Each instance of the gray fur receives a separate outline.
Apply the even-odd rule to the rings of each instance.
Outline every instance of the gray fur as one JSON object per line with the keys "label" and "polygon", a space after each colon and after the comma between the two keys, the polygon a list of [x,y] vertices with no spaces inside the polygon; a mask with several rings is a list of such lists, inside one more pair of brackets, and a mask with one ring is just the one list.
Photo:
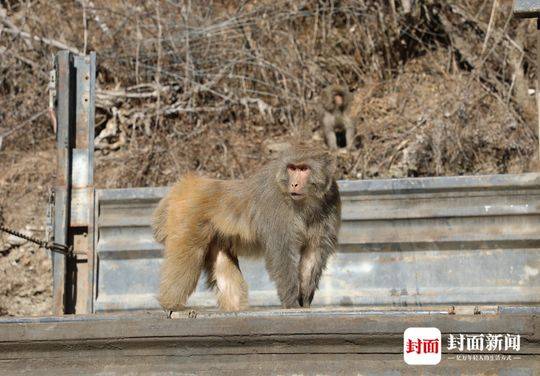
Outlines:
{"label": "gray fur", "polygon": [[[251,179],[254,183],[245,185],[253,190],[250,193],[254,199],[249,201],[254,204],[250,207],[253,229],[260,240],[263,249],[267,269],[271,278],[275,282],[278,294],[283,306],[287,308],[310,305],[329,256],[335,251],[341,218],[341,203],[337,185],[333,177],[335,170],[335,159],[328,154],[312,155],[288,151],[280,158],[267,166]],[[275,171],[285,171],[287,163],[305,161],[312,166],[312,190],[306,202],[296,203],[280,188],[279,181],[280,177]],[[317,261],[310,270],[310,282],[306,287],[304,292],[300,290],[301,255],[310,246],[317,255]],[[278,184],[271,184],[278,178]]]}

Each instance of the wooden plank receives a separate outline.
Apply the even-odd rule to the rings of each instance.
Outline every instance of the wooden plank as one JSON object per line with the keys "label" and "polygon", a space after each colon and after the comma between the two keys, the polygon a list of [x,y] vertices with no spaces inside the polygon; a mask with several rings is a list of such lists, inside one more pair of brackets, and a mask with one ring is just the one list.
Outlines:
{"label": "wooden plank", "polygon": [[[355,370],[367,372],[398,370],[404,374],[411,370],[402,362],[403,332],[408,327],[438,327],[443,334],[443,362],[436,369],[439,375],[451,370],[472,370],[477,363],[483,365],[477,370],[530,369],[539,366],[540,340],[537,329],[540,323],[536,314],[511,313],[471,314],[450,315],[438,310],[428,311],[387,310],[385,314],[356,309],[322,309],[318,310],[279,310],[231,313],[214,313],[202,312],[167,320],[163,314],[72,316],[57,318],[11,319],[0,321],[0,370],[10,374],[24,373],[32,369],[40,369],[40,374],[89,373],[100,372],[150,374],[168,371],[210,374],[218,369],[237,374],[281,373],[285,374],[327,372],[334,374]],[[446,352],[447,336],[451,334],[491,333],[508,333],[521,335],[521,350],[502,352],[520,358],[509,362],[469,362],[456,360],[456,354]]]}
{"label": "wooden plank", "polygon": [[[278,336],[293,341],[304,336],[316,338],[348,338],[352,336],[389,336],[390,348],[384,351],[401,352],[402,343],[396,340],[395,336],[401,336],[406,328],[413,326],[436,326],[443,333],[519,333],[529,340],[523,344],[528,350],[523,353],[538,353],[538,336],[535,325],[540,324],[539,318],[534,314],[517,314],[452,315],[440,313],[396,311],[385,314],[373,314],[368,311],[358,311],[353,309],[332,311],[325,309],[318,310],[275,310],[254,312],[203,314],[195,318],[185,317],[174,319],[166,319],[164,314],[144,316],[81,316],[76,320],[56,318],[33,322],[5,321],[0,324],[0,348],[9,352],[7,347],[19,344],[27,346],[37,343],[60,341],[63,347],[67,340],[82,343],[97,340],[107,341],[174,338],[180,341],[205,338],[220,342],[230,338],[244,337],[246,341],[259,340],[274,336]],[[6,358],[6,351],[0,351],[0,358]],[[370,345],[364,351],[371,352],[369,348],[377,345]]]}
{"label": "wooden plank", "polygon": [[522,356],[518,359],[499,361],[468,361],[443,359],[438,366],[410,366],[404,363],[402,354],[265,354],[236,354],[221,356],[195,356],[183,357],[164,355],[140,355],[133,357],[113,358],[113,354],[90,358],[54,359],[44,358],[22,359],[5,362],[0,360],[0,369],[9,375],[34,374],[39,370],[39,375],[47,376],[92,374],[119,375],[218,375],[223,376],[254,375],[367,375],[371,376],[464,375],[535,375],[540,366],[540,359],[536,356]]}

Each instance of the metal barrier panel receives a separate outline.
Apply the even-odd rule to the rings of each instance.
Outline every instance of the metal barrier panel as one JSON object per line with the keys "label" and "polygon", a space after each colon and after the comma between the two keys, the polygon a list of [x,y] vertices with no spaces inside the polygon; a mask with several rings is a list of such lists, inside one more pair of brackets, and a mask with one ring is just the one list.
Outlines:
{"label": "metal barrier panel", "polygon": [[540,0],[514,0],[513,8],[513,12],[514,16],[522,18],[532,18],[540,16]]}
{"label": "metal barrier panel", "polygon": [[[416,305],[439,304],[540,304],[540,174],[521,174],[466,177],[451,177],[339,182],[343,205],[343,223],[339,238],[339,251],[330,261],[314,300],[314,305]],[[96,190],[96,243],[94,311],[150,309],[159,307],[156,298],[162,247],[153,240],[150,225],[151,215],[159,199],[166,193],[168,188]],[[254,306],[279,306],[277,295],[261,261],[241,259],[240,266],[249,286],[249,303]],[[215,306],[213,292],[206,290],[202,277],[197,290],[187,303],[192,306]]]}

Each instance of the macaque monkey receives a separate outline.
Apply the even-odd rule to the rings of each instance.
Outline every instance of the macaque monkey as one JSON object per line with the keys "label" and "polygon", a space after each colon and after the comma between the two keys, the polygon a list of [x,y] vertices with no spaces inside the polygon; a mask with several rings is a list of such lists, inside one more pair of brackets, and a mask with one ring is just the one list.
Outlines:
{"label": "macaque monkey", "polygon": [[[350,93],[346,87],[337,85],[333,85],[326,88],[322,95],[322,105],[321,122],[326,140],[328,146],[332,149],[338,149],[338,141],[338,137],[345,142],[346,149],[350,150],[354,145],[355,128],[346,112],[350,104]],[[339,144],[344,144],[341,141]]]}
{"label": "macaque monkey", "polygon": [[152,225],[155,239],[165,245],[164,258],[161,271],[159,301],[162,307],[169,312],[183,309],[189,297],[195,289],[202,270],[206,274],[208,286],[215,290],[220,309],[228,311],[247,309],[247,286],[239,267],[238,256],[264,257],[267,269],[271,278],[275,283],[283,307],[288,308],[310,306],[322,272],[330,255],[335,251],[341,219],[341,201],[334,175],[336,167],[336,160],[330,153],[303,145],[296,145],[288,148],[278,157],[249,178],[242,180],[219,180],[201,177],[191,174],[184,175],[160,202],[154,214]]}

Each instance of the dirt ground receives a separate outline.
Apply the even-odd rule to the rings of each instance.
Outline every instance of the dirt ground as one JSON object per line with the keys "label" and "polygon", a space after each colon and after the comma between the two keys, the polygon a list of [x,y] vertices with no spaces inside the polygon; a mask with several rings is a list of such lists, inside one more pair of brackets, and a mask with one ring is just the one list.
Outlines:
{"label": "dirt ground", "polygon": [[[55,164],[54,143],[50,138],[43,143],[48,146],[36,148],[32,153],[22,152],[0,153],[0,164],[2,168],[2,174],[0,180],[0,190],[2,194],[0,200],[0,206],[3,210],[4,221],[11,227],[29,235],[41,238],[45,238],[45,219],[48,193],[52,179]],[[51,259],[49,252],[12,236],[2,234],[0,238],[0,311],[1,315],[39,315],[51,313],[52,293]]]}
{"label": "dirt ground", "polygon": [[[406,1],[396,1],[396,10],[375,1],[346,1],[321,4],[256,1],[249,2],[213,1],[209,7],[195,2],[191,10],[173,8],[172,2],[159,2],[162,8],[147,9],[145,3],[132,0],[125,2],[94,1],[95,5],[86,9],[88,41],[84,44],[83,9],[74,2],[61,8],[53,2],[37,1],[26,5],[18,1],[0,1],[0,109],[0,211],[7,226],[43,239],[48,193],[53,184],[55,165],[55,132],[46,114],[49,59],[58,49],[58,43],[73,48],[98,51],[95,187],[102,188],[169,185],[190,169],[218,178],[243,178],[267,161],[272,144],[298,137],[309,138],[325,146],[316,117],[319,95],[325,85],[338,82],[348,86],[354,95],[349,112],[357,131],[353,151],[338,153],[340,179],[359,179],[478,174],[517,173],[537,170],[536,104],[534,99],[535,57],[534,22],[511,20],[511,1],[416,1],[410,10]],[[34,245],[0,234],[0,315],[49,315],[52,296],[50,254]],[[17,37],[13,24],[31,34],[47,36],[57,41],[52,45]],[[190,30],[195,30],[191,40],[183,39]],[[26,121],[39,112],[44,114],[32,121]],[[59,19],[54,26],[48,20]]]}

